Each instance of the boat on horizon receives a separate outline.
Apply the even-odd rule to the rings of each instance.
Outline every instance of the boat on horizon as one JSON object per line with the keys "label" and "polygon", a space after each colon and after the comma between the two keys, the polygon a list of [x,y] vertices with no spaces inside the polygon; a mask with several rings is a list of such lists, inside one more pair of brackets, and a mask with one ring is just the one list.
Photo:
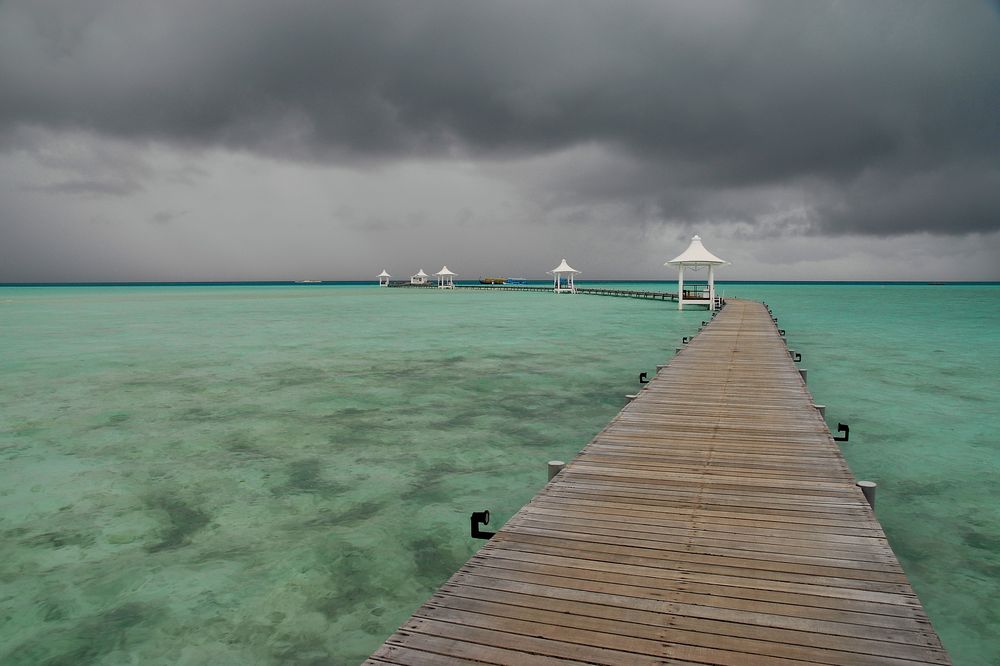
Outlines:
{"label": "boat on horizon", "polygon": [[308,280],[298,280],[293,283],[297,284],[318,284],[324,282],[321,280],[310,280],[306,279]]}
{"label": "boat on horizon", "polygon": [[505,278],[499,277],[481,277],[479,281],[480,283],[486,285],[500,285],[505,284]]}
{"label": "boat on horizon", "polygon": [[504,284],[511,285],[527,285],[527,280],[523,278],[510,277],[512,278],[507,278],[504,282]]}

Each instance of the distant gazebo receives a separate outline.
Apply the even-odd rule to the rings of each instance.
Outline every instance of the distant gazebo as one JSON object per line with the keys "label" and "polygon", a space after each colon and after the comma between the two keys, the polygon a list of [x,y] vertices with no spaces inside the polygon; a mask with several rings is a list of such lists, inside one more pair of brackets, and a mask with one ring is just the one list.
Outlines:
{"label": "distant gazebo", "polygon": [[410,276],[410,283],[416,285],[426,285],[429,277],[421,268],[417,274]]}
{"label": "distant gazebo", "polygon": [[454,289],[454,284],[453,279],[457,274],[449,270],[445,264],[442,269],[442,270],[435,274],[438,278],[438,288],[447,289]]}
{"label": "distant gazebo", "polygon": [[389,280],[392,276],[384,269],[377,277],[379,278],[379,287],[389,287]]}
{"label": "distant gazebo", "polygon": [[563,258],[561,264],[554,269],[548,272],[554,276],[554,293],[576,293],[574,282],[574,276],[581,272],[569,266],[565,258]]}
{"label": "distant gazebo", "polygon": [[[695,235],[687,249],[675,258],[663,264],[677,267],[679,271],[678,284],[678,309],[683,310],[685,303],[699,305],[706,305],[710,311],[717,309],[714,281],[714,268],[729,263],[708,251],[704,246],[700,237]],[[708,279],[707,289],[700,286],[686,291],[684,287],[684,275],[686,267],[695,271],[708,267]]]}

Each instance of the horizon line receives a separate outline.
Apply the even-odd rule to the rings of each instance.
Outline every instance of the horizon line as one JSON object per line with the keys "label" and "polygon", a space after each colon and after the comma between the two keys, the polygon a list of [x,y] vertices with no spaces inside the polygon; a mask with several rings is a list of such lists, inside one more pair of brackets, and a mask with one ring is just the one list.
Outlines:
{"label": "horizon line", "polygon": [[[50,287],[145,286],[286,286],[290,285],[307,286],[332,285],[378,285],[377,279],[348,279],[304,281],[298,280],[205,280],[119,281],[50,281],[0,282],[0,287]],[[820,280],[795,280],[747,279],[745,280],[716,280],[714,284],[858,284],[939,285],[983,285],[1000,284],[1000,280],[935,280],[931,279],[909,280],[848,280],[842,279]],[[676,283],[677,279],[579,279],[577,283]],[[536,283],[547,284],[552,280],[543,279],[526,279],[526,283]],[[456,280],[458,284],[469,283],[478,285],[478,279]],[[706,280],[685,280],[685,283],[696,284]]]}

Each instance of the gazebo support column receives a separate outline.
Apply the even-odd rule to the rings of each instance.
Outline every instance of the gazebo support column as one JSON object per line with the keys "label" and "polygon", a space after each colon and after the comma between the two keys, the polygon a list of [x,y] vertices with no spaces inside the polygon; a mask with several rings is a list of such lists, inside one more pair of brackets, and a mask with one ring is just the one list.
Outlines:
{"label": "gazebo support column", "polygon": [[684,267],[683,265],[679,267],[678,288],[678,309],[683,311],[684,297]]}
{"label": "gazebo support column", "polygon": [[714,266],[709,264],[708,277],[709,294],[710,298],[709,311],[715,311],[715,298],[714,275]]}

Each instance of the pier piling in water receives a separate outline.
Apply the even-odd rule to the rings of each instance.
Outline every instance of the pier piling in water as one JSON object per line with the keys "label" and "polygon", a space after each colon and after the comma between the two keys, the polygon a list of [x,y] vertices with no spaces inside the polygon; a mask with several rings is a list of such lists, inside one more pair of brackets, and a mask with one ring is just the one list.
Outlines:
{"label": "pier piling in water", "polygon": [[855,484],[861,489],[865,499],[873,510],[875,509],[877,483],[870,481],[860,481]]}

